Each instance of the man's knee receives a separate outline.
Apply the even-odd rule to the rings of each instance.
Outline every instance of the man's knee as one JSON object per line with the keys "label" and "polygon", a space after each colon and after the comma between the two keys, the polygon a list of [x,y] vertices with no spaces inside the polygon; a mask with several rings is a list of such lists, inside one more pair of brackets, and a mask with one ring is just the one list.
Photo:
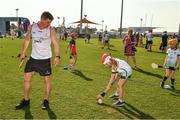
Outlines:
{"label": "man's knee", "polygon": [[30,82],[32,77],[32,74],[34,73],[25,73],[24,76],[24,82]]}
{"label": "man's knee", "polygon": [[24,78],[24,83],[30,83],[32,81],[30,79],[26,78]]}
{"label": "man's knee", "polygon": [[44,79],[44,83],[46,84],[50,84],[50,76],[45,76]]}

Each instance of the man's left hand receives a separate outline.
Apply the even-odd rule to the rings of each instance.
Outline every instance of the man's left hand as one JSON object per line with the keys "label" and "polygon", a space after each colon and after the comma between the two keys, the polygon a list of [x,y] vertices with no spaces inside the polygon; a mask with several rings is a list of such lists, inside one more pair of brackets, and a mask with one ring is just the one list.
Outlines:
{"label": "man's left hand", "polygon": [[60,64],[60,58],[56,57],[54,60],[54,65],[56,66]]}

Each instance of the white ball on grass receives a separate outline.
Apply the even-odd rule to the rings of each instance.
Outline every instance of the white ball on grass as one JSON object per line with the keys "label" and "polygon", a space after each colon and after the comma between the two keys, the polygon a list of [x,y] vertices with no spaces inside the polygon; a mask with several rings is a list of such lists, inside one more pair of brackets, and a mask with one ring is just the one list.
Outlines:
{"label": "white ball on grass", "polygon": [[102,99],[98,99],[98,102],[97,100],[98,104],[102,104],[103,103]]}

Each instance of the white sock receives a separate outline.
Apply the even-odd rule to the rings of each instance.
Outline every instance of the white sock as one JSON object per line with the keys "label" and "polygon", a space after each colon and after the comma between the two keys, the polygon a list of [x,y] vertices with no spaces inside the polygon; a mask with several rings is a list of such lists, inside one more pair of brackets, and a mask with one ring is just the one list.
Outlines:
{"label": "white sock", "polygon": [[114,95],[118,96],[118,92],[115,92]]}
{"label": "white sock", "polygon": [[123,100],[119,99],[120,102],[123,102]]}

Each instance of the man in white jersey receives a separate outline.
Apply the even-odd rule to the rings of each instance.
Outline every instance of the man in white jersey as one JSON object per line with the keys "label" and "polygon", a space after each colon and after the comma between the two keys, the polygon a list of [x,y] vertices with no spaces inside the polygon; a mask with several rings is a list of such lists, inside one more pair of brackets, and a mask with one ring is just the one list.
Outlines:
{"label": "man in white jersey", "polygon": [[37,72],[43,77],[45,85],[45,92],[44,99],[42,105],[42,109],[46,109],[49,107],[49,103],[48,100],[51,90],[51,83],[50,79],[51,71],[51,61],[52,55],[51,46],[51,42],[53,43],[56,57],[55,56],[54,62],[55,66],[59,64],[60,62],[60,54],[58,42],[56,38],[56,34],[54,28],[53,29],[50,25],[54,18],[53,17],[51,13],[47,12],[43,12],[41,16],[41,18],[40,22],[29,25],[27,35],[24,41],[23,47],[21,51],[20,60],[22,60],[25,58],[25,54],[30,42],[30,41],[32,37],[32,52],[30,57],[26,64],[24,72],[24,85],[23,83],[24,89],[24,97],[20,103],[16,105],[15,109],[21,109],[29,105],[30,104],[30,100],[29,96],[30,86],[31,80],[34,74],[34,72]]}
{"label": "man in white jersey", "polygon": [[174,85],[175,79],[175,72],[178,67],[179,67],[180,59],[180,51],[177,47],[177,41],[176,39],[173,39],[169,40],[169,42],[170,47],[167,51],[167,55],[164,62],[164,68],[166,68],[166,73],[161,83],[161,87],[164,88],[165,83],[168,78],[171,80],[171,88],[174,89],[175,89]]}
{"label": "man in white jersey", "polygon": [[109,54],[104,54],[101,59],[103,64],[108,67],[112,69],[112,72],[111,77],[108,84],[103,92],[97,96],[97,100],[101,99],[102,101],[102,99],[110,89],[111,88],[115,81],[115,80],[119,79],[118,84],[117,92],[111,96],[109,97],[113,99],[117,99],[119,100],[112,105],[115,106],[123,106],[125,102],[123,100],[124,86],[128,79],[131,77],[132,71],[131,67],[128,64],[128,63],[123,60],[121,60],[116,58],[112,58]]}

